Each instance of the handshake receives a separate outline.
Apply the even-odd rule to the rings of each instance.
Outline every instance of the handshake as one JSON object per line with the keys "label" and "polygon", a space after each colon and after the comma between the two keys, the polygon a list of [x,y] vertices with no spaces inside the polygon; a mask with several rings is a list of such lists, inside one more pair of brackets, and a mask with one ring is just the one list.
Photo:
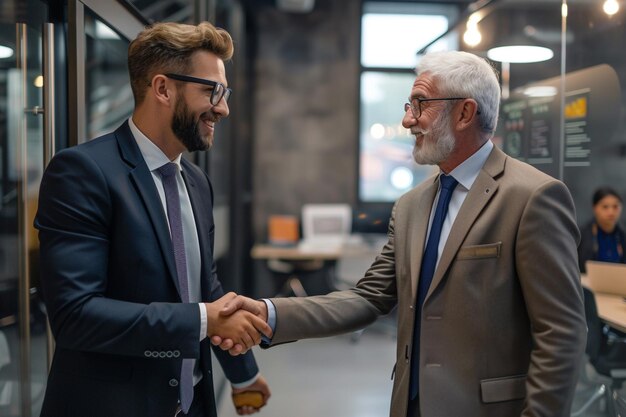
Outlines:
{"label": "handshake", "polygon": [[234,356],[245,353],[253,346],[260,344],[262,335],[272,338],[272,330],[267,321],[267,307],[264,301],[254,300],[231,292],[211,303],[205,303],[207,315],[207,334],[210,338],[212,344],[219,347]]}

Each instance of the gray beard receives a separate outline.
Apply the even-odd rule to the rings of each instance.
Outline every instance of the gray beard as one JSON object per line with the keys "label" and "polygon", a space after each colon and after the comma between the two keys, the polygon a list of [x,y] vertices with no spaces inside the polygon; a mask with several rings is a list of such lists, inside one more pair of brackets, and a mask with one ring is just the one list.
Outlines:
{"label": "gray beard", "polygon": [[[422,145],[419,149],[416,145],[413,149],[413,157],[416,162],[421,165],[438,165],[448,159],[454,148],[456,143],[456,139],[452,134],[449,124],[449,119],[448,115],[441,114],[434,123],[430,131],[423,135]],[[430,135],[437,142],[427,141],[426,135]]]}

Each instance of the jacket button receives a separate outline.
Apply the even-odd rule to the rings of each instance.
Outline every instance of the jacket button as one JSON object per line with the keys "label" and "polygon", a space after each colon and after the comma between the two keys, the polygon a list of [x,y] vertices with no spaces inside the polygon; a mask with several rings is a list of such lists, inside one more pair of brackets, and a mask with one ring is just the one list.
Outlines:
{"label": "jacket button", "polygon": [[163,352],[159,352],[159,356],[160,358],[164,358],[166,357],[166,353],[162,351]]}
{"label": "jacket button", "polygon": [[174,352],[173,350],[173,355],[176,359],[177,358],[180,356],[180,351],[176,350]]}
{"label": "jacket button", "polygon": [[171,351],[167,351],[166,353],[166,357],[168,358],[172,358],[173,356],[173,352]]}
{"label": "jacket button", "polygon": [[149,357],[153,356],[152,355],[151,351],[147,350],[145,351],[144,352],[144,356]]}
{"label": "jacket button", "polygon": [[173,378],[169,380],[169,386],[172,387],[177,387],[179,383],[177,379]]}

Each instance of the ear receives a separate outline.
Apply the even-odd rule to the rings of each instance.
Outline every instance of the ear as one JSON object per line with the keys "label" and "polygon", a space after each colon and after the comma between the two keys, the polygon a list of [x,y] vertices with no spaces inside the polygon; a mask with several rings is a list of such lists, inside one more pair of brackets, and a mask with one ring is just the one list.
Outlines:
{"label": "ear", "polygon": [[475,123],[477,123],[478,115],[477,117],[478,106],[477,102],[473,99],[469,98],[462,101],[462,106],[458,111],[456,119],[456,128],[459,130],[464,130],[470,127]]}
{"label": "ear", "polygon": [[151,90],[154,96],[158,102],[166,106],[171,106],[174,101],[175,94],[175,90],[174,83],[162,74],[158,74],[153,77],[151,84]]}

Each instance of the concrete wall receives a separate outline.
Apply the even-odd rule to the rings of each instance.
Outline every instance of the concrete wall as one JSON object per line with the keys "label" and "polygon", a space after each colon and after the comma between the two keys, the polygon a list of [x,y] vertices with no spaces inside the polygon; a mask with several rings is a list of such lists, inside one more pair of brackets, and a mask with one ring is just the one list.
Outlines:
{"label": "concrete wall", "polygon": [[255,94],[253,110],[254,125],[253,130],[253,239],[258,242],[267,241],[266,224],[270,214],[300,214],[301,206],[306,203],[356,203],[358,131],[358,105],[360,37],[360,1],[316,0],[314,12],[306,14],[293,14],[280,11],[273,7],[265,7],[249,17],[257,34],[255,58]]}

